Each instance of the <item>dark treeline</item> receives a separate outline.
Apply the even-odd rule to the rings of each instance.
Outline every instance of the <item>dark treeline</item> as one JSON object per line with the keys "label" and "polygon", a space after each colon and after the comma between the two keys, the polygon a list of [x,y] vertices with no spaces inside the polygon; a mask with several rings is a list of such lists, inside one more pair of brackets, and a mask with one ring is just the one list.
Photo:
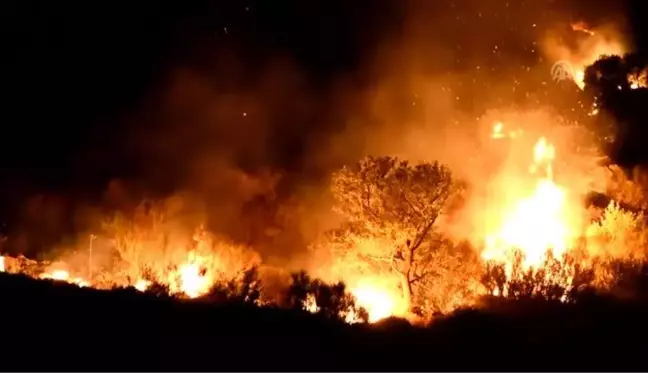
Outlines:
{"label": "dark treeline", "polygon": [[[590,92],[597,98],[602,110],[611,116],[614,122],[615,140],[607,149],[610,157],[615,163],[630,168],[634,166],[645,164],[648,160],[648,151],[645,146],[644,140],[648,134],[645,124],[646,118],[645,104],[648,99],[648,88],[642,87],[635,89],[630,89],[631,85],[628,76],[633,73],[637,75],[645,74],[648,68],[648,58],[645,54],[634,53],[623,56],[610,56],[601,58],[587,69],[585,78],[586,84],[586,91]],[[609,122],[609,117],[602,120]]]}

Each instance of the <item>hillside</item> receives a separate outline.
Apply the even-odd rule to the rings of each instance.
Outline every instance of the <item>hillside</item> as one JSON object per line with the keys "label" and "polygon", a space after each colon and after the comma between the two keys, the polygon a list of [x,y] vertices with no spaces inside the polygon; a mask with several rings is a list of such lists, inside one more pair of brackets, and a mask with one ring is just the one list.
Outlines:
{"label": "hillside", "polygon": [[640,356],[647,346],[645,340],[648,312],[645,304],[624,304],[596,298],[573,305],[516,302],[490,306],[488,311],[463,311],[435,323],[429,328],[415,328],[393,319],[373,326],[357,325],[353,326],[322,319],[314,315],[237,305],[215,305],[159,299],[129,290],[101,291],[0,273],[0,294],[3,300],[0,314],[3,321],[3,368],[7,370],[349,370],[484,370],[492,369],[551,370],[608,370],[645,369],[648,365]]}

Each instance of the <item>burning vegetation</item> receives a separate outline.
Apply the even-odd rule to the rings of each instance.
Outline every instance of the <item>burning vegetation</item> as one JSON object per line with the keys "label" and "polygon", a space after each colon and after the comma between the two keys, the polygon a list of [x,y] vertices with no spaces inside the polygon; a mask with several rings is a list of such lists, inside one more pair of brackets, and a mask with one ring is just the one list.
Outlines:
{"label": "burning vegetation", "polygon": [[[265,260],[253,244],[238,241],[207,229],[207,219],[182,219],[184,204],[178,199],[144,202],[132,210],[109,213],[81,245],[52,263],[29,260],[23,257],[0,256],[0,271],[101,289],[132,287],[139,291],[186,299],[236,300],[261,306],[272,305],[295,308],[352,323],[365,322],[373,323],[393,316],[427,322],[435,315],[450,313],[460,308],[477,306],[487,297],[515,298],[536,297],[572,303],[583,290],[614,292],[618,289],[618,272],[622,267],[638,273],[646,259],[648,230],[642,210],[647,205],[639,181],[629,179],[617,166],[600,166],[601,152],[592,153],[594,140],[583,141],[576,133],[585,132],[582,124],[567,126],[551,114],[537,126],[531,113],[520,108],[515,115],[518,121],[495,118],[479,136],[487,138],[487,144],[464,157],[488,175],[485,181],[456,175],[450,167],[435,160],[417,161],[382,155],[365,157],[332,173],[328,190],[332,198],[331,209],[339,222],[307,243],[312,260],[306,271],[290,274]],[[581,91],[605,74],[606,67],[599,57],[625,54],[627,47],[604,31],[592,30],[583,22],[572,25],[573,31],[585,34],[586,40],[574,50],[547,39],[547,53],[570,63],[572,80]],[[629,65],[622,68],[627,88],[638,89],[646,86],[646,71]],[[610,197],[605,205],[592,206],[586,197],[594,191]],[[595,100],[592,114],[599,109]]]}
{"label": "burning vegetation", "polygon": [[[131,214],[116,213],[104,220],[99,231],[90,236],[87,249],[74,255],[88,258],[87,266],[70,267],[64,262],[48,263],[4,256],[0,262],[2,271],[97,288],[132,287],[140,291],[192,299],[238,299],[259,305],[278,304],[341,319],[349,323],[378,321],[392,316],[428,320],[435,314],[449,313],[459,308],[477,305],[484,296],[507,297],[541,297],[567,302],[573,301],[573,294],[584,289],[612,290],[615,282],[614,265],[644,261],[646,229],[643,213],[626,210],[613,200],[603,210],[587,208],[584,197],[587,191],[597,187],[591,184],[580,190],[559,182],[562,168],[555,165],[562,155],[548,137],[540,136],[525,154],[510,153],[515,162],[504,162],[493,173],[493,185],[498,188],[482,206],[474,203],[475,187],[454,178],[449,168],[436,162],[411,163],[391,157],[369,157],[335,172],[331,178],[332,208],[342,219],[342,223],[328,231],[310,245],[313,256],[333,258],[331,263],[311,271],[338,284],[333,285],[311,278],[305,273],[292,275],[283,291],[285,295],[270,294],[262,285],[271,272],[253,248],[233,242],[209,232],[201,225],[193,229],[179,226],[175,220],[183,208],[177,199],[153,203],[141,203]],[[489,134],[492,141],[509,141],[510,152],[518,148],[514,142],[524,143],[526,133],[518,129],[506,135],[505,124],[497,121]],[[474,218],[483,224],[476,234],[458,239],[449,233],[451,227],[462,223],[467,211],[475,211]],[[110,252],[110,260],[93,264],[92,255],[100,251]],[[583,169],[574,178],[584,177],[593,169]]]}

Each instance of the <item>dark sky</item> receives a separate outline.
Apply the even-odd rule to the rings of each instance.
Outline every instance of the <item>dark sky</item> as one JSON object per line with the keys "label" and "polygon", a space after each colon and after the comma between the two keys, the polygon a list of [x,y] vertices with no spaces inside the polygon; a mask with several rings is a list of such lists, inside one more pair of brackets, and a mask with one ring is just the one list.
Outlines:
{"label": "dark sky", "polygon": [[[3,174],[8,179],[43,188],[66,188],[91,182],[100,185],[115,177],[138,176],[137,154],[120,145],[126,135],[124,116],[137,111],[172,66],[187,65],[206,68],[218,53],[226,51],[240,54],[246,71],[253,71],[263,65],[272,55],[289,54],[309,75],[315,83],[326,83],[328,77],[358,68],[364,50],[372,45],[372,38],[379,37],[376,25],[389,15],[392,19],[398,15],[379,2],[310,1],[276,1],[194,1],[190,2],[64,1],[55,3],[43,1],[10,1],[2,4],[3,67],[2,72],[4,106],[3,145],[0,151]],[[83,160],[84,155],[110,152],[111,162],[98,168]]]}
{"label": "dark sky", "polygon": [[[171,70],[181,65],[213,72],[223,92],[236,91],[253,83],[255,73],[269,64],[274,56],[288,56],[306,79],[309,92],[325,92],[336,76],[352,76],[351,81],[358,86],[369,85],[375,77],[364,69],[385,39],[398,36],[404,26],[406,1],[324,0],[143,1],[39,1],[11,0],[2,3],[1,16],[3,116],[0,168],[2,172],[0,203],[5,215],[29,195],[40,192],[55,192],[93,198],[114,178],[146,180],[149,175],[167,174],[167,179],[152,177],[146,188],[173,188],[172,179],[181,178],[182,158],[172,165],[168,154],[151,156],[142,133],[155,132],[162,121],[140,113],[163,112],[160,101],[156,101],[156,91],[165,84]],[[273,131],[269,136],[276,136],[277,148],[267,152],[269,165],[290,169],[302,151],[302,132],[317,131],[318,121],[330,121],[327,100],[323,97],[298,118],[311,124],[305,131]],[[462,2],[458,0],[428,7],[431,12],[442,13],[461,8]],[[236,54],[237,75],[217,70],[219,63]],[[273,113],[272,120],[279,122],[291,121],[292,111]],[[632,4],[630,14],[637,25],[642,18],[641,6]],[[581,13],[596,12],[596,2],[588,2]],[[646,36],[638,33],[634,39],[645,44]],[[166,160],[166,164],[155,165],[155,160]],[[546,1],[548,7],[553,6],[557,1]]]}

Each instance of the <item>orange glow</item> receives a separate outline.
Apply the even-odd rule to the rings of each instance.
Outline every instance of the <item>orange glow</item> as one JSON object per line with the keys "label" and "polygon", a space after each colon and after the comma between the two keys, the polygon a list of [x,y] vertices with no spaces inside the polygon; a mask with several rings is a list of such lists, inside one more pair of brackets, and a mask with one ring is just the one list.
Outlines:
{"label": "orange glow", "polygon": [[317,302],[314,295],[312,294],[308,294],[306,300],[305,299],[304,310],[305,310],[312,313],[317,313],[319,310],[319,306],[318,308]]}
{"label": "orange glow", "polygon": [[49,279],[57,281],[67,282],[71,284],[74,284],[80,287],[85,287],[91,285],[87,281],[81,278],[77,277],[71,277],[69,272],[65,270],[57,269],[50,272],[46,272],[38,276],[43,279]]}
{"label": "orange glow", "polygon": [[368,322],[375,322],[391,316],[402,316],[404,313],[404,306],[401,300],[400,294],[383,286],[379,286],[368,281],[358,283],[358,285],[350,290],[356,300],[356,305],[365,309],[369,315]]}
{"label": "orange glow", "polygon": [[190,298],[196,298],[207,293],[213,284],[213,279],[207,273],[207,269],[205,266],[205,258],[195,254],[195,252],[190,252],[187,261],[180,266],[178,270],[170,273],[170,289],[172,293],[181,293]]}
{"label": "orange glow", "polygon": [[630,89],[647,88],[648,84],[647,80],[648,70],[643,70],[638,72],[629,74],[628,78],[630,85]]}
{"label": "orange glow", "polygon": [[[354,286],[349,288],[349,291],[355,300],[355,307],[362,308],[368,313],[368,322],[373,323],[392,316],[406,316],[406,306],[402,300],[400,292],[395,288],[390,288],[386,282],[367,276],[361,278]],[[308,294],[302,309],[312,313],[317,313],[320,309],[315,298],[312,294]],[[360,320],[354,309],[342,310],[339,316],[349,323],[358,323]]]}
{"label": "orange glow", "polygon": [[[584,34],[584,39],[579,42],[576,48],[571,48],[563,43],[560,38],[549,38],[543,42],[545,51],[554,62],[561,61],[565,61],[570,64],[573,80],[580,89],[584,88],[585,84],[584,80],[586,67],[591,65],[603,56],[616,55],[621,56],[628,52],[628,48],[621,35],[613,29],[603,29],[597,30],[591,29],[583,22],[572,23],[572,30]],[[574,39],[578,36],[574,34]]]}
{"label": "orange glow", "polygon": [[484,247],[481,256],[483,261],[504,264],[507,276],[511,276],[516,252],[522,253],[522,270],[536,270],[542,267],[547,258],[546,253],[550,251],[553,257],[560,261],[563,255],[573,248],[583,233],[584,222],[582,218],[584,210],[577,195],[571,192],[563,185],[556,183],[554,165],[558,154],[555,146],[545,137],[540,137],[529,151],[531,161],[526,172],[515,168],[504,170],[503,182],[499,183],[498,187],[503,198],[483,216],[488,227],[483,240]]}
{"label": "orange glow", "polygon": [[142,292],[146,291],[149,287],[151,282],[141,279],[137,281],[134,286],[135,288],[136,289]]}

